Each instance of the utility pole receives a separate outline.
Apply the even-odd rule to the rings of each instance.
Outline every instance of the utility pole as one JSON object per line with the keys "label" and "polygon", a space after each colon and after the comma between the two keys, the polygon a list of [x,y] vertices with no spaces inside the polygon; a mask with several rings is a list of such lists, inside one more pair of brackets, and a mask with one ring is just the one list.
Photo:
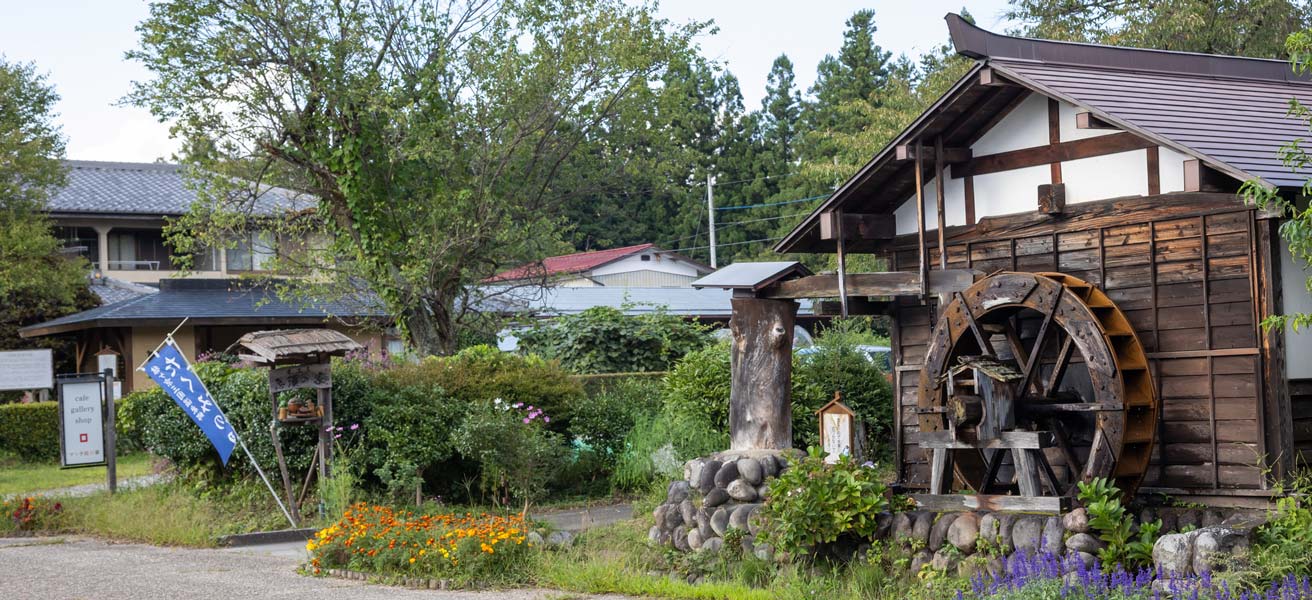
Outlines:
{"label": "utility pole", "polygon": [[712,269],[718,268],[717,259],[715,222],[715,209],[713,197],[713,193],[714,179],[712,174],[707,173],[707,197],[708,215],[709,235],[710,265]]}

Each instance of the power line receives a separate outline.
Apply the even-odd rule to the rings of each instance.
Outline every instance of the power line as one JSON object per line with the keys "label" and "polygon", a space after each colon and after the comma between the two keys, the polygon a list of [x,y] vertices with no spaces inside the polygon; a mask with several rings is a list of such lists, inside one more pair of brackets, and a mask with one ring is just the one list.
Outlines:
{"label": "power line", "polygon": [[[776,241],[784,238],[784,235],[779,237],[758,239],[738,242],[724,243],[717,244],[717,247],[733,246],[756,243]],[[704,246],[700,246],[683,248],[672,250],[672,252],[685,252],[695,250],[709,249],[711,245],[706,245]]]}
{"label": "power line", "polygon": [[726,227],[734,225],[748,224],[753,223],[800,217],[806,216],[809,213],[793,213],[795,214],[782,215],[771,217],[733,221],[730,221],[719,224],[718,227]]}
{"label": "power line", "polygon": [[715,210],[721,211],[740,210],[776,206],[787,205],[816,200],[829,197],[830,193],[804,198],[778,202],[767,203],[748,205],[716,207]]}

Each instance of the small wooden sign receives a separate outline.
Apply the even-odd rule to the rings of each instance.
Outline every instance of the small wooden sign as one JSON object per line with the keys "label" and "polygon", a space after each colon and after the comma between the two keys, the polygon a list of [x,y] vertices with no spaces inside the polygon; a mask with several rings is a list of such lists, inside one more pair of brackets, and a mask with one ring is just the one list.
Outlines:
{"label": "small wooden sign", "polygon": [[332,385],[330,363],[317,363],[315,364],[301,365],[271,369],[269,373],[269,383],[270,393],[277,393],[289,390],[303,388],[329,389]]}
{"label": "small wooden sign", "polygon": [[825,453],[825,461],[832,464],[837,462],[841,456],[852,455],[855,441],[855,412],[841,402],[841,392],[836,392],[834,399],[816,411],[819,417],[819,434],[821,446]]}

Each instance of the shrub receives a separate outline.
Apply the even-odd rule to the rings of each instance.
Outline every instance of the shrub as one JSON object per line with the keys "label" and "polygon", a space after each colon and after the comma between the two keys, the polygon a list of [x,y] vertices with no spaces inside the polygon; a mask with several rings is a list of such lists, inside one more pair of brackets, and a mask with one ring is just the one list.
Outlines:
{"label": "shrub", "polygon": [[[832,398],[835,391],[844,390],[844,403],[853,409],[870,430],[870,439],[886,439],[892,424],[892,390],[882,370],[851,345],[828,345],[825,335],[817,339],[818,352],[806,356],[794,356],[791,401],[794,448],[818,444],[818,429],[815,412]],[[689,354],[677,363],[666,379],[664,409],[682,417],[696,420],[714,431],[727,431],[731,380],[729,344],[717,344]]]}
{"label": "shrub", "polygon": [[616,459],[611,478],[612,485],[618,489],[639,490],[656,483],[665,484],[671,479],[682,477],[683,462],[726,448],[728,443],[727,429],[713,430],[700,420],[683,418],[667,410],[638,420],[624,438],[623,449]]}
{"label": "shrub", "polygon": [[493,401],[474,403],[454,436],[455,446],[464,457],[478,463],[480,489],[486,494],[491,494],[494,502],[506,505],[513,499],[531,503],[541,498],[557,467],[563,463],[566,456],[566,445],[562,436],[546,429],[552,418],[538,407],[518,402],[512,404],[498,398]]}
{"label": "shrub", "polygon": [[582,402],[577,406],[570,427],[570,435],[592,448],[605,466],[611,467],[623,451],[625,438],[638,422],[654,415],[660,410],[663,385],[659,379],[636,377],[621,377],[594,384],[586,402]]}
{"label": "shrub", "polygon": [[1276,508],[1268,514],[1267,522],[1257,529],[1256,543],[1252,556],[1252,563],[1263,582],[1292,575],[1305,577],[1312,574],[1312,562],[1308,558],[1312,553],[1312,471],[1304,471],[1296,474],[1280,491],[1287,492],[1276,501]]}
{"label": "shrub", "polygon": [[1162,524],[1160,520],[1141,524],[1136,533],[1133,518],[1120,501],[1121,491],[1104,478],[1096,478],[1089,482],[1078,482],[1078,498],[1088,511],[1090,527],[1099,533],[1099,538],[1107,544],[1099,553],[1102,563],[1108,567],[1119,565],[1128,568],[1152,564],[1152,550]]}
{"label": "shrub", "polygon": [[305,546],[311,555],[310,566],[316,574],[327,568],[343,568],[389,576],[412,576],[454,579],[458,584],[477,583],[515,583],[526,579],[530,545],[527,540],[527,525],[521,516],[426,514],[399,512],[385,506],[372,506],[361,503],[345,512],[338,522],[318,532]]}
{"label": "shrub", "polygon": [[558,360],[566,368],[577,373],[608,373],[662,371],[689,352],[706,345],[710,339],[707,327],[668,313],[661,306],[651,312],[630,316],[623,311],[633,306],[627,304],[621,309],[610,307],[593,307],[576,314],[541,322],[518,335],[520,347],[523,351]]}
{"label": "shrub", "polygon": [[769,519],[767,536],[779,549],[789,552],[819,551],[824,546],[838,542],[863,542],[872,539],[877,529],[876,516],[890,507],[889,492],[871,464],[859,465],[850,457],[841,457],[836,464],[826,464],[821,449],[810,447],[806,456],[793,462],[792,466],[770,482],[770,494],[764,508]]}
{"label": "shrub", "polygon": [[[24,460],[33,461],[58,461],[60,444],[59,437],[59,414],[58,403],[53,401],[22,404],[0,404],[0,451],[11,453]],[[118,432],[118,453],[122,454],[128,451],[140,448],[130,421],[125,420],[122,415],[124,404],[121,400],[116,403],[116,428]]]}

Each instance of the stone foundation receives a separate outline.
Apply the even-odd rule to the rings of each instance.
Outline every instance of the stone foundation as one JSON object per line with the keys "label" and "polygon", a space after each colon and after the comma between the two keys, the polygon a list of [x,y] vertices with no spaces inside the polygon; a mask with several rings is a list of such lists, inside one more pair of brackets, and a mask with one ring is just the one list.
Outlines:
{"label": "stone foundation", "polygon": [[724,545],[724,534],[733,528],[743,532],[742,542],[744,549],[762,556],[770,556],[769,547],[756,548],[754,537],[760,526],[759,511],[768,494],[768,480],[789,467],[790,456],[795,456],[796,451],[772,451],[754,450],[724,452],[690,461],[684,467],[684,479],[672,482],[668,488],[666,500],[653,511],[655,525],[649,530],[649,539],[658,544],[670,546],[682,551],[702,550],[717,551]]}

